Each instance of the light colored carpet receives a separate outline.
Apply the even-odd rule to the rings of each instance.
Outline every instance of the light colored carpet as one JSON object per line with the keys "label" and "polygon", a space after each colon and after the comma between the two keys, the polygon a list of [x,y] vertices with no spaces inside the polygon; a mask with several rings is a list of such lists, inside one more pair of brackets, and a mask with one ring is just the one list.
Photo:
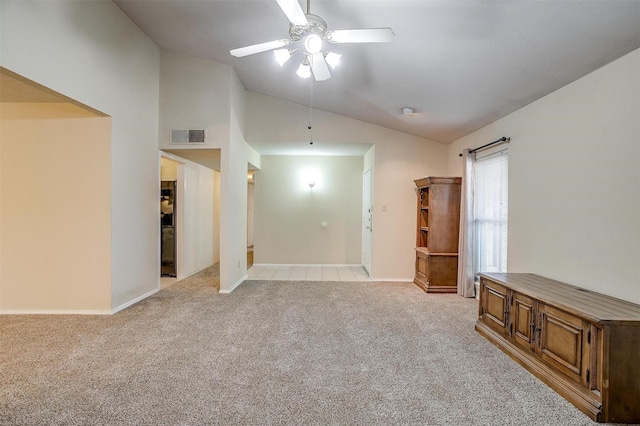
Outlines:
{"label": "light colored carpet", "polygon": [[0,316],[0,425],[281,425],[285,424],[334,425],[589,425],[596,424],[472,330],[478,301],[451,295],[428,295],[409,283],[246,281],[230,295],[218,295],[216,279],[207,271],[191,279],[184,280],[113,316]]}

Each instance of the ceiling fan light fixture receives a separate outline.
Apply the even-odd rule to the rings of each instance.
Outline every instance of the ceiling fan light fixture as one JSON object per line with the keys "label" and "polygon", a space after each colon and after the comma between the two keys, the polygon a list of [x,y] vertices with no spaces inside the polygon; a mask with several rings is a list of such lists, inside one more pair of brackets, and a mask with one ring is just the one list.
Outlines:
{"label": "ceiling fan light fixture", "polygon": [[287,62],[296,51],[301,50],[305,57],[296,74],[302,78],[308,78],[313,74],[315,81],[325,81],[331,77],[330,69],[335,69],[339,63],[341,55],[327,51],[328,43],[383,43],[392,41],[394,34],[391,28],[348,29],[327,31],[327,23],[322,17],[310,13],[310,4],[311,0],[307,0],[307,13],[304,12],[300,4],[300,0],[276,0],[278,5],[289,21],[289,33],[290,39],[283,39],[260,43],[230,50],[231,56],[242,57],[273,50],[276,59],[281,67]]}
{"label": "ceiling fan light fixture", "polygon": [[280,66],[282,66],[292,57],[291,52],[287,49],[277,49],[279,50],[274,50],[274,55],[276,60]]}
{"label": "ceiling fan light fixture", "polygon": [[304,49],[306,53],[310,54],[314,54],[318,53],[322,50],[323,44],[322,37],[315,33],[311,33],[305,37],[304,42]]}
{"label": "ceiling fan light fixture", "polygon": [[340,62],[341,58],[341,54],[339,54],[332,52],[330,52],[326,54],[325,59],[326,61],[332,69],[336,68]]}
{"label": "ceiling fan light fixture", "polygon": [[300,65],[297,70],[296,73],[300,78],[309,78],[311,75],[311,68],[307,60],[305,59]]}

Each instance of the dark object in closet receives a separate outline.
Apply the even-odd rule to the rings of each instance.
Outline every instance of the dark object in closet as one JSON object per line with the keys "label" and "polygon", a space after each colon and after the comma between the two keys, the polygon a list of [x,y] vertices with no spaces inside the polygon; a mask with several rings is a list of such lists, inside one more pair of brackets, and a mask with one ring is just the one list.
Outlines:
{"label": "dark object in closet", "polygon": [[161,275],[175,277],[177,272],[176,264],[175,214],[176,188],[176,181],[161,181],[161,198],[160,203],[161,225]]}

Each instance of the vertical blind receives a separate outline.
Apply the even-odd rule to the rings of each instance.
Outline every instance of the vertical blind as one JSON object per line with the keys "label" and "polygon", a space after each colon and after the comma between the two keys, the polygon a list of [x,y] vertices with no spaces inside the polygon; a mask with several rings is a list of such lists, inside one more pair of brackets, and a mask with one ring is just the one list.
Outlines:
{"label": "vertical blind", "polygon": [[508,153],[506,149],[474,160],[473,168],[474,194],[473,223],[473,264],[474,274],[481,272],[506,272],[507,264],[508,193]]}

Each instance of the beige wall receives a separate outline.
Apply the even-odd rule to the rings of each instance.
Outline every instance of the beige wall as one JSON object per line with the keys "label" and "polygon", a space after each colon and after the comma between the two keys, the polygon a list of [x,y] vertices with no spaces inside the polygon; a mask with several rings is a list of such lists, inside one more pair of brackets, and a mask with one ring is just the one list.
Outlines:
{"label": "beige wall", "polygon": [[462,169],[458,154],[464,147],[476,147],[503,136],[510,136],[509,153],[509,232],[508,268],[509,272],[531,272],[635,302],[640,302],[640,49],[631,53],[498,121],[452,144],[449,149],[449,171],[454,174]]}
{"label": "beige wall", "polygon": [[111,313],[111,170],[110,166],[111,118],[74,118],[74,116],[88,117],[86,112],[65,104],[6,104],[1,105],[0,162],[0,310],[4,313],[34,312]]}
{"label": "beige wall", "polygon": [[112,1],[56,1],[46,2],[24,1],[16,2],[0,1],[2,53],[0,65],[16,73],[111,116],[111,140],[109,156],[101,159],[110,162],[110,210],[111,307],[115,312],[159,290],[159,219],[158,210],[159,188],[158,182],[159,170],[157,142],[158,123],[159,49]]}
{"label": "beige wall", "polygon": [[[299,156],[262,156],[262,169],[255,174],[255,242],[254,260],[255,264],[361,264],[361,229],[363,157]],[[311,179],[314,183],[313,189],[307,184]],[[321,226],[321,222],[326,222],[326,229]]]}

